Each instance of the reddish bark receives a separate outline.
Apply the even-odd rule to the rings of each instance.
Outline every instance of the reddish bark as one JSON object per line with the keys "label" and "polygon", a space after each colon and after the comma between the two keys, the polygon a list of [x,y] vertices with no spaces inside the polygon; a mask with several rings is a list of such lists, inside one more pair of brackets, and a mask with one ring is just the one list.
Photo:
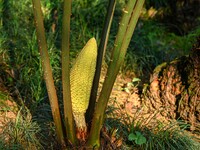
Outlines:
{"label": "reddish bark", "polygon": [[177,119],[181,119],[191,124],[191,130],[199,129],[200,125],[200,38],[199,36],[197,44],[193,47],[189,56],[184,56],[173,61],[169,63],[164,63],[156,67],[152,75],[150,80],[150,84],[147,90],[143,94],[143,102],[151,111],[161,109],[165,110],[161,112],[162,115],[169,118]]}

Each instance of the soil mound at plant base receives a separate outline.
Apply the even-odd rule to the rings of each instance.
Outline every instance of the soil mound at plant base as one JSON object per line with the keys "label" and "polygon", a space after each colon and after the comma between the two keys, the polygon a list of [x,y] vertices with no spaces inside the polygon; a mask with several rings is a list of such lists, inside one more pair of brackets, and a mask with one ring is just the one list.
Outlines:
{"label": "soil mound at plant base", "polygon": [[181,119],[187,122],[191,125],[190,130],[196,130],[200,131],[200,38],[198,38],[198,42],[193,48],[189,56],[184,56],[173,61],[169,63],[164,63],[156,67],[152,75],[150,80],[150,84],[147,90],[143,96],[143,103],[147,106],[149,110],[157,110],[163,107],[163,111],[162,115],[169,118],[177,119]]}

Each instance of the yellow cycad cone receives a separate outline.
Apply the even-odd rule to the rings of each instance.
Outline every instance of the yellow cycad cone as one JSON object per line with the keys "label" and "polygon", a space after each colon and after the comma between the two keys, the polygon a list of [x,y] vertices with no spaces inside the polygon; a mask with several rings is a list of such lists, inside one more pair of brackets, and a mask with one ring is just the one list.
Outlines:
{"label": "yellow cycad cone", "polygon": [[89,103],[90,96],[92,84],[95,72],[96,63],[97,55],[97,44],[95,38],[91,38],[87,43],[79,54],[71,70],[70,75],[71,94],[72,102],[72,108],[75,121],[77,129],[77,135],[80,139],[84,140],[87,130],[87,128],[85,120],[85,113],[88,107]]}

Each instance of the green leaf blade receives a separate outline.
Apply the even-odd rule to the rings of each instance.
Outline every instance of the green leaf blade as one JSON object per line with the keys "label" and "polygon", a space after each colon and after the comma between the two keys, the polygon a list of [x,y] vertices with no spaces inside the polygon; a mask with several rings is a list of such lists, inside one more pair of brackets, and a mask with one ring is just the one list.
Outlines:
{"label": "green leaf blade", "polygon": [[130,141],[134,141],[137,140],[137,136],[133,133],[130,133],[128,137],[129,142]]}

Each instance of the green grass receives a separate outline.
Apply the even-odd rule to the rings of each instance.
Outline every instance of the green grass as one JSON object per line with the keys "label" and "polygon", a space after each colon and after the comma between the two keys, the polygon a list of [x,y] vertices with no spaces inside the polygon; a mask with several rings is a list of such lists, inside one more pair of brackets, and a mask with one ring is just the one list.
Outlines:
{"label": "green grass", "polygon": [[36,136],[40,132],[40,128],[36,122],[32,121],[32,117],[29,111],[23,108],[23,112],[22,109],[22,107],[18,112],[16,117],[15,120],[11,120],[7,121],[7,122],[3,129],[3,133],[1,133],[0,138],[0,149],[14,149],[18,150],[23,149],[41,149],[43,148],[39,140]]}

